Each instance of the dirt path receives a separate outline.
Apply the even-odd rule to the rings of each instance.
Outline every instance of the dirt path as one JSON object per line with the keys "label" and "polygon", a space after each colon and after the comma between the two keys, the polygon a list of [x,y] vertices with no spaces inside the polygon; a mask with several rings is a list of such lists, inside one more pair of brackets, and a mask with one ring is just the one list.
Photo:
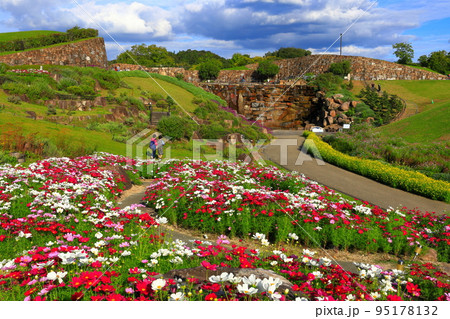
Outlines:
{"label": "dirt path", "polygon": [[[357,269],[352,262],[360,262],[371,264],[378,265],[384,269],[393,269],[396,265],[398,257],[387,254],[356,252],[350,252],[333,249],[312,248],[318,252],[318,256],[326,257],[336,261],[332,263],[338,264],[345,270],[350,272],[357,273]],[[189,247],[193,248],[193,241],[198,240],[207,240],[214,244],[218,235],[201,233],[197,231],[178,228],[170,225],[165,225],[160,227],[160,231],[166,234],[165,238],[174,240],[179,239],[186,243]],[[142,185],[134,185],[131,189],[124,192],[117,205],[122,208],[135,204],[143,204],[142,199],[145,195],[146,187],[152,183],[152,180],[144,180]],[[250,248],[256,248],[269,251],[283,247],[293,254],[297,254],[301,253],[302,249],[309,247],[295,246],[289,246],[283,243],[267,248],[256,246],[254,241],[238,239],[230,239],[230,245],[238,245]],[[445,272],[450,273],[450,264],[444,263],[434,263]],[[141,210],[154,213],[153,209],[147,208]]]}

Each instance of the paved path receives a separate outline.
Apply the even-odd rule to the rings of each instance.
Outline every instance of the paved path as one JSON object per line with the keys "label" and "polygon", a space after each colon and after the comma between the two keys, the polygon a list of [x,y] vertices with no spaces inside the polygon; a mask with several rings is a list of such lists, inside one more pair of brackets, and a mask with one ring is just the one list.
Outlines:
{"label": "paved path", "polygon": [[365,201],[385,209],[389,207],[401,207],[405,206],[409,209],[417,208],[423,212],[427,211],[441,214],[450,212],[450,205],[443,202],[429,199],[387,186],[327,163],[319,162],[310,156],[300,151],[304,141],[300,131],[274,131],[273,134],[278,140],[286,140],[291,144],[295,144],[286,147],[285,156],[280,156],[282,147],[278,145],[268,145],[260,152],[264,158],[272,161],[292,171],[296,171],[302,173],[309,178],[340,192]]}

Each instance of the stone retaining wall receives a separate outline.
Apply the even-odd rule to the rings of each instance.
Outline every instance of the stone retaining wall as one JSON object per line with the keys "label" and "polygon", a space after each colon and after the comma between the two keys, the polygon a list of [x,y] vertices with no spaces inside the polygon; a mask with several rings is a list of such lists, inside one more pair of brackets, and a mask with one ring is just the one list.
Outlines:
{"label": "stone retaining wall", "polygon": [[20,52],[7,55],[0,56],[0,62],[12,65],[59,65],[82,66],[94,66],[103,68],[107,68],[107,56],[103,38],[95,38],[78,42],[47,48],[29,51]]}
{"label": "stone retaining wall", "polygon": [[228,106],[236,110],[251,120],[258,120],[260,123],[269,128],[291,128],[298,129],[304,126],[312,117],[317,111],[317,107],[322,104],[316,92],[314,87],[303,85],[294,86],[288,90],[289,86],[283,85],[276,85],[234,84],[230,85],[212,84],[201,84],[202,88],[213,93],[227,101]]}
{"label": "stone retaining wall", "polygon": [[[331,64],[345,60],[350,60],[352,67],[351,77],[355,80],[371,81],[378,80],[446,80],[447,76],[432,72],[390,62],[370,58],[355,56],[323,55],[313,55],[305,57],[281,60],[274,62],[280,66],[280,72],[273,80],[283,82],[297,78],[307,73],[318,74],[327,72]],[[254,78],[253,74],[257,67],[257,64],[247,65],[251,70],[222,70],[219,74],[218,78],[213,82],[218,83],[240,83],[243,79],[247,82],[253,82]],[[170,76],[174,76],[178,73],[183,73],[185,81],[196,83],[200,82],[198,75],[198,71],[192,70],[185,70],[181,68],[145,68],[148,72],[164,74]],[[134,65],[122,64],[118,64],[123,71],[124,69],[135,70],[141,67]]]}

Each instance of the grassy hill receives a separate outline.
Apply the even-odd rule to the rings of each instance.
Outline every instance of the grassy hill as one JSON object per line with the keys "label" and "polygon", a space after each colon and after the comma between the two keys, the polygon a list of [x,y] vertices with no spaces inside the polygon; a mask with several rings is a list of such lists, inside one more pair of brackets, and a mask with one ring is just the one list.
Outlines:
{"label": "grassy hill", "polygon": [[0,33],[0,42],[4,42],[17,40],[25,38],[32,38],[37,37],[54,34],[60,33],[62,32],[54,31],[40,30],[36,30],[34,31],[26,31],[16,32]]}

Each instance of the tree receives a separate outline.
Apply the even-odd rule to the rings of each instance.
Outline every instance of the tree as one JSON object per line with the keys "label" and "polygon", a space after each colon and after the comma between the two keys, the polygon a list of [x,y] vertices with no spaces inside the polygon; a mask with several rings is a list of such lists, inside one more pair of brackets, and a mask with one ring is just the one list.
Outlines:
{"label": "tree", "polygon": [[344,76],[348,75],[351,71],[351,65],[350,61],[346,60],[343,60],[343,61],[331,64],[329,70],[332,73],[336,75],[344,77]]}
{"label": "tree", "polygon": [[264,55],[267,57],[272,56],[278,57],[276,58],[284,59],[300,57],[311,55],[311,51],[299,48],[289,47],[285,48],[280,48],[279,50],[272,52],[268,52]]}
{"label": "tree", "polygon": [[[186,68],[190,68],[196,65],[212,60],[217,60],[221,62],[225,67],[228,67],[228,60],[210,51],[200,50],[202,51],[187,49],[189,50],[180,51],[175,55],[175,59],[177,64],[182,66]],[[231,67],[231,62],[230,65]]]}
{"label": "tree", "polygon": [[257,75],[258,78],[264,81],[265,80],[269,78],[273,77],[278,74],[279,70],[279,66],[269,60],[265,60],[261,62],[260,62],[258,67],[256,71]]}
{"label": "tree", "polygon": [[428,67],[428,57],[427,55],[423,55],[418,58],[418,63],[419,61],[420,66],[424,67]]}
{"label": "tree", "polygon": [[396,55],[399,59],[396,63],[405,64],[411,64],[414,56],[414,51],[411,44],[404,42],[400,42],[402,43],[397,43],[393,45],[393,49],[397,49],[394,51],[394,55]]}
{"label": "tree", "polygon": [[230,61],[231,62],[233,66],[244,66],[252,63],[252,60],[248,54],[234,53]]}
{"label": "tree", "polygon": [[210,60],[208,61],[200,64],[198,69],[199,73],[199,76],[201,80],[209,80],[216,79],[221,69],[222,65],[220,61],[216,60]]}
{"label": "tree", "polygon": [[148,46],[144,44],[132,46],[131,50],[128,50],[118,55],[116,60],[118,64],[119,63],[138,64],[149,67],[162,66],[175,66],[175,61],[172,53],[168,52],[166,48],[157,46],[153,44]]}
{"label": "tree", "polygon": [[435,51],[431,53],[430,54],[428,58],[428,67],[437,72],[442,73],[440,74],[445,74],[450,71],[450,57],[445,50],[440,50],[442,51]]}

